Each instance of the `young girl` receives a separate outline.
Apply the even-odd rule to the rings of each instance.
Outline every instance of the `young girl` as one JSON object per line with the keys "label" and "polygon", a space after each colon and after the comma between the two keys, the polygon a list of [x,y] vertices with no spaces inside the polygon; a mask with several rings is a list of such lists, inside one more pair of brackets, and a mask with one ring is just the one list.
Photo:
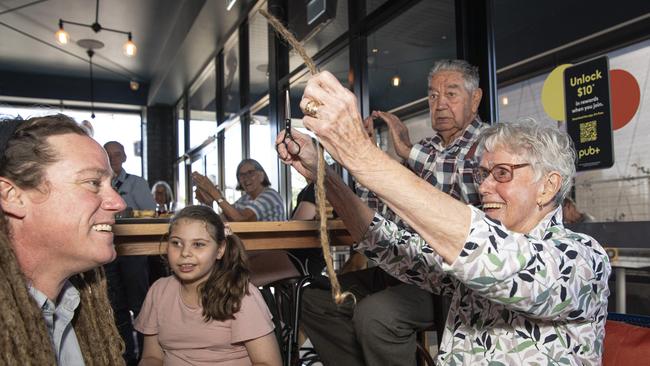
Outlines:
{"label": "young girl", "polygon": [[141,311],[134,327],[145,335],[143,355],[140,365],[233,365],[281,365],[281,359],[273,328],[270,313],[257,288],[249,283],[250,274],[242,243],[235,235],[224,235],[224,225],[219,217],[211,208],[204,206],[189,206],[180,211],[170,222],[167,255],[173,275],[156,281],[149,290]]}

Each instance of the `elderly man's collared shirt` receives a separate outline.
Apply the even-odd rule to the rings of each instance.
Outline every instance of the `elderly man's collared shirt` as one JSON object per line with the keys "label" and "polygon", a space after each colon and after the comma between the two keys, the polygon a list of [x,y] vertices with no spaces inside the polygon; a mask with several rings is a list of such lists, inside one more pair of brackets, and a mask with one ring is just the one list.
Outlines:
{"label": "elderly man's collared shirt", "polygon": [[156,208],[156,204],[148,184],[144,178],[134,175],[128,174],[123,168],[120,173],[113,179],[112,184],[124,200],[127,206],[135,210],[153,210]]}
{"label": "elderly man's collared shirt", "polygon": [[437,365],[600,365],[603,350],[604,328],[607,315],[608,279],[611,269],[607,254],[594,239],[584,234],[571,232],[563,226],[560,208],[550,213],[527,235],[509,232],[502,224],[487,217],[482,211],[470,206],[472,210],[470,231],[463,249],[455,262],[449,265],[420,237],[405,230],[376,214],[364,240],[354,248],[379,263],[382,268],[404,282],[415,284],[427,290],[452,296],[452,301],[437,360]]}
{"label": "elderly man's collared shirt", "polygon": [[67,280],[59,296],[58,304],[54,304],[48,297],[34,287],[30,286],[29,291],[31,295],[36,301],[42,312],[57,360],[57,365],[76,366],[84,366],[84,361],[79,344],[71,322],[74,316],[76,309],[80,302],[80,295],[78,290]]}
{"label": "elderly man's collared shirt", "polygon": [[[476,144],[481,131],[489,126],[476,117],[467,127],[463,134],[447,146],[443,145],[442,137],[438,134],[424,139],[412,147],[409,157],[405,163],[407,167],[420,177],[442,191],[463,202],[475,205],[480,204],[480,197],[478,193],[478,187],[474,182],[472,172],[475,164],[471,159],[467,159],[470,152]],[[356,188],[358,196],[367,203],[370,208],[379,213],[385,218],[403,227],[409,227],[396,215],[373,193],[361,185],[357,184]]]}

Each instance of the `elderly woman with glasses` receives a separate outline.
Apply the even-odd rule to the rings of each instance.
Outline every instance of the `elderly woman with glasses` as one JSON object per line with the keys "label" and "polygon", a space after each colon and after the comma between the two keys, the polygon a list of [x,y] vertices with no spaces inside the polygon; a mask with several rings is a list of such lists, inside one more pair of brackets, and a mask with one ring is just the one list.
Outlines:
{"label": "elderly woman with glasses", "polygon": [[220,190],[206,177],[197,172],[193,172],[192,178],[196,186],[196,197],[200,202],[211,206],[213,201],[216,201],[228,221],[281,221],[286,220],[286,216],[283,201],[278,192],[271,188],[271,184],[263,167],[255,159],[243,159],[237,167],[237,190],[242,190],[246,193],[233,204],[231,204],[225,200]]}
{"label": "elderly woman with glasses", "polygon": [[[418,233],[410,234],[366,207],[348,193],[340,179],[328,172],[326,179],[329,200],[345,222],[352,235],[359,239],[356,249],[401,280],[453,298],[437,358],[438,365],[464,364],[516,365],[551,364],[580,365],[601,363],[609,291],[607,283],[611,268],[604,250],[592,237],[565,229],[562,223],[561,202],[569,190],[574,172],[575,152],[567,135],[556,128],[531,122],[499,123],[486,130],[477,149],[480,161],[474,175],[482,201],[482,209],[463,204],[423,181],[377,148],[365,133],[354,95],[345,88],[330,73],[324,72],[309,80],[301,104],[302,110],[310,101],[312,107],[304,119],[304,125],[315,133],[329,153],[364,185],[373,191]],[[306,138],[294,132],[295,141],[301,145],[300,153],[292,155],[297,149],[279,149],[280,158],[307,176],[314,176],[316,168],[314,149]]]}

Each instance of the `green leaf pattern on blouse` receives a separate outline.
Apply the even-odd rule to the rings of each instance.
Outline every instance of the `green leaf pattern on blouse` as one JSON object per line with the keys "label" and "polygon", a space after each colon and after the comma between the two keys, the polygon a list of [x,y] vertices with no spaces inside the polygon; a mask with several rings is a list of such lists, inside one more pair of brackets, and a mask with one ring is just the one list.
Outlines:
{"label": "green leaf pattern on blouse", "polygon": [[437,365],[601,365],[601,360],[609,291],[607,283],[611,268],[607,255],[599,243],[587,235],[573,232],[563,227],[560,207],[550,213],[527,235],[509,232],[500,222],[491,219],[475,207],[469,206],[472,210],[471,228],[465,244],[456,262],[448,264],[419,236],[399,228],[393,223],[376,214],[363,241],[355,247],[401,281],[417,285],[432,292],[453,297],[437,359]]}

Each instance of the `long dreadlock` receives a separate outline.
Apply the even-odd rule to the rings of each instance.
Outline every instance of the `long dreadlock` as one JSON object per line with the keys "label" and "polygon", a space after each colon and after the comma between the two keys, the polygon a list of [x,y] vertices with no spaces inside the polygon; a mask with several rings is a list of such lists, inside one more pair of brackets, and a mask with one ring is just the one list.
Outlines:
{"label": "long dreadlock", "polygon": [[[41,311],[28,291],[28,281],[21,271],[11,244],[11,229],[5,216],[4,211],[0,210],[0,325],[0,364],[11,365],[56,365],[55,353]],[[13,120],[0,122],[0,176],[10,179],[23,189],[37,188],[44,181],[44,168],[58,160],[56,153],[47,142],[47,137],[65,134],[88,135],[69,117],[60,114],[21,121]],[[80,303],[72,322],[82,353],[86,365],[125,365],[122,356],[124,345],[114,324],[107,293],[105,276],[101,268],[97,268],[73,277],[69,279],[80,292]]]}

